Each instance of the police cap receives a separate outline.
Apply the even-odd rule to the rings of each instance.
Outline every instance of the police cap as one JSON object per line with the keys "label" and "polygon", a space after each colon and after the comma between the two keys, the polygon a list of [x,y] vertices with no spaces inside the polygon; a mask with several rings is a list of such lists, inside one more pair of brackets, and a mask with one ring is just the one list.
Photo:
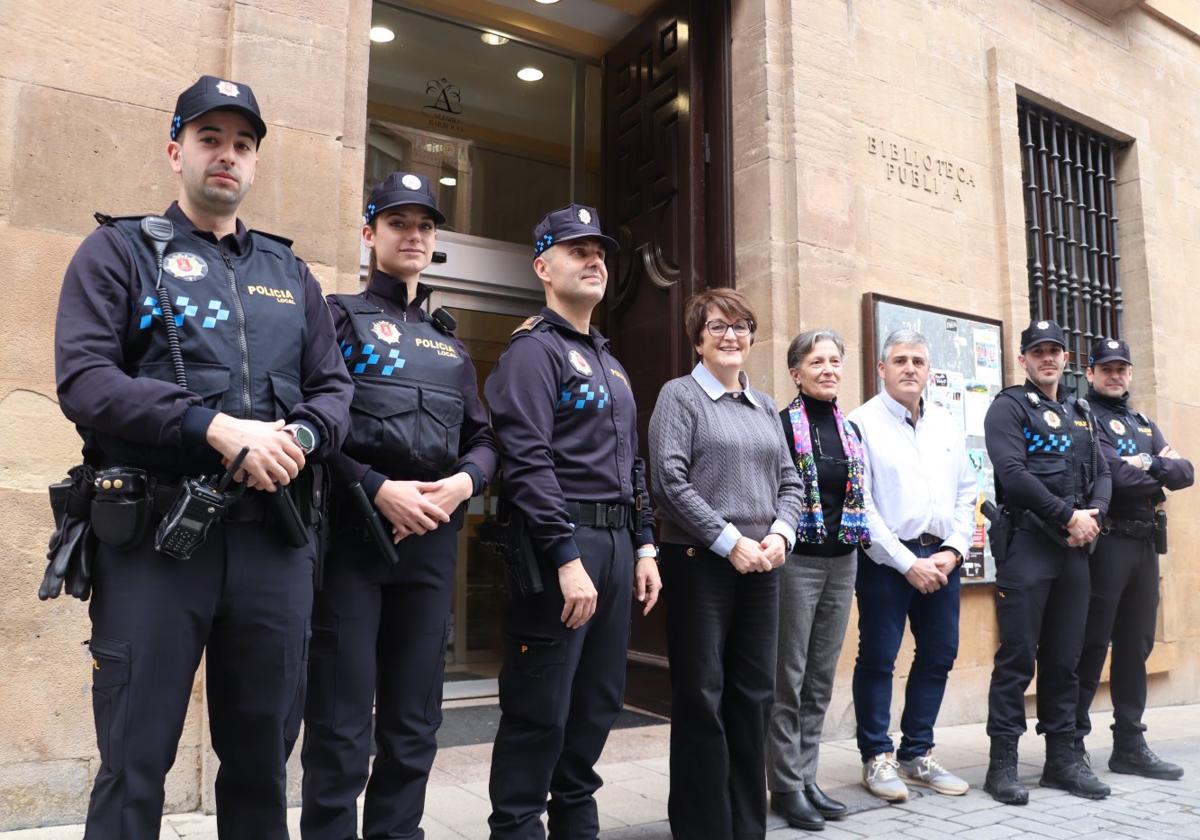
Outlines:
{"label": "police cap", "polygon": [[1028,349],[1038,344],[1049,342],[1057,344],[1067,350],[1064,333],[1060,325],[1052,320],[1035,320],[1021,334],[1020,352],[1024,354]]}
{"label": "police cap", "polygon": [[205,74],[178,96],[171,125],[170,136],[172,140],[177,139],[183,125],[212,110],[233,110],[242,113],[250,123],[260,143],[267,132],[266,125],[261,116],[258,104],[251,88],[243,83],[229,81]]}
{"label": "police cap", "polygon": [[535,258],[550,247],[563,242],[587,238],[600,240],[610,254],[619,251],[619,245],[614,239],[602,233],[597,212],[594,208],[579,204],[572,204],[547,213],[533,229]]}
{"label": "police cap", "polygon": [[429,181],[426,177],[414,173],[395,171],[372,190],[365,214],[366,223],[371,223],[385,210],[402,205],[417,205],[426,209],[437,225],[443,225],[446,220],[444,216],[438,209]]}
{"label": "police cap", "polygon": [[1127,342],[1117,339],[1099,338],[1094,341],[1089,353],[1088,363],[1089,367],[1113,361],[1121,361],[1132,365],[1131,353]]}

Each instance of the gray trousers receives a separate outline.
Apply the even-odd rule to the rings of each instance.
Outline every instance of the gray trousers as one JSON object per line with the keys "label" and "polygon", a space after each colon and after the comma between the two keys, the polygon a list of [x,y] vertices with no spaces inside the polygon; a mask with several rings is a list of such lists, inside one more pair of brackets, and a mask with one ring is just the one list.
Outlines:
{"label": "gray trousers", "polygon": [[857,563],[855,549],[843,555],[829,558],[792,554],[780,570],[779,611],[779,642],[774,702],[767,737],[767,788],[774,793],[790,793],[815,782],[821,736],[837,664],[846,633],[854,591]]}

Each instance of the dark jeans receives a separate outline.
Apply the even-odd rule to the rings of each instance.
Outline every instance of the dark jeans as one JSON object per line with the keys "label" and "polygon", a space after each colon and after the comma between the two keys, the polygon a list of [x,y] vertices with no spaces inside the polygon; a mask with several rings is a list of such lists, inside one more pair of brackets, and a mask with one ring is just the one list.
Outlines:
{"label": "dark jeans", "polygon": [[[348,840],[357,836],[357,798],[366,786],[363,820],[363,838],[420,838],[428,775],[437,750],[436,733],[442,719],[441,705],[447,631],[452,601],[458,530],[453,521],[429,533],[409,536],[397,545],[400,562],[389,567],[373,544],[352,532],[339,534],[330,549],[323,588],[315,600],[302,759],[303,764],[301,834],[304,840]],[[376,760],[370,764],[373,707],[375,711]]]}
{"label": "dark jeans", "polygon": [[766,801],[764,770],[767,721],[773,696],[777,649],[779,572],[739,574],[728,560],[701,548],[666,544],[662,546],[664,587],[672,694],[669,817],[674,840],[727,840],[765,837]]}
{"label": "dark jeans", "polygon": [[1089,708],[1096,692],[1110,640],[1112,644],[1110,682],[1114,721],[1114,745],[1139,744],[1146,727],[1142,721],[1147,695],[1146,661],[1154,646],[1159,586],[1159,560],[1152,542],[1114,535],[1102,536],[1090,561],[1091,593],[1083,650],[1078,666],[1079,696],[1075,736],[1081,740],[1091,731]]}
{"label": "dark jeans", "polygon": [[[949,577],[949,583],[933,593],[921,594],[899,571],[862,556],[858,565],[856,591],[859,614],[859,649],[853,676],[852,690],[857,720],[857,742],[863,759],[894,751],[893,741],[888,734],[894,667],[907,620],[915,640],[915,656],[907,681],[901,727],[902,737],[897,757],[905,761],[927,754],[934,747],[933,730],[944,694],[947,678],[957,655],[959,634],[960,575],[957,569]],[[938,546],[921,546],[916,541],[905,543],[918,557],[928,557],[940,550]]]}

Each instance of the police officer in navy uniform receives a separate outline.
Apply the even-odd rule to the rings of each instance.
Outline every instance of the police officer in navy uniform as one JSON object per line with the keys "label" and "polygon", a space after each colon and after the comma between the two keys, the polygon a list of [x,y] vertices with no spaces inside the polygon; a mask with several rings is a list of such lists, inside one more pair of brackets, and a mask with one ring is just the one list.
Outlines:
{"label": "police officer in navy uniform", "polygon": [[[340,448],[352,387],[337,348],[331,318],[317,282],[284,239],[246,229],[235,213],[254,180],[259,145],[267,131],[253,93],[246,84],[205,75],[178,97],[166,153],[180,181],[179,199],[164,214],[172,227],[164,247],[141,229],[141,218],[103,218],[102,226],[83,241],[65,274],[56,324],[56,386],[64,414],[78,426],[86,465],[145,470],[155,514],[119,547],[99,544],[91,602],[94,712],[101,759],[88,810],[86,837],[96,840],[158,838],[166,774],[173,763],[201,654],[206,654],[209,724],[220,766],[215,785],[219,837],[287,839],[285,764],[301,723],[316,540],[295,548],[281,537],[273,494],[309,472],[305,463]],[[247,446],[249,451],[237,476],[248,489],[209,530],[205,541],[185,560],[156,551],[154,527],[182,479],[218,475]],[[159,258],[187,385],[178,384],[157,288]],[[111,534],[92,505],[93,531]]]}
{"label": "police officer in navy uniform", "polygon": [[[335,472],[333,545],[315,607],[305,723],[302,834],[305,840],[347,840],[356,836],[356,799],[367,783],[362,835],[367,838],[419,838],[428,775],[436,752],[446,648],[454,589],[457,542],[468,498],[481,492],[496,470],[498,454],[467,348],[453,334],[453,320],[443,310],[425,311],[432,289],[419,280],[433,259],[437,225],[444,223],[426,177],[397,171],[372,190],[361,235],[371,254],[371,276],[363,294],[329,296],[343,357],[355,383],[349,433]],[[364,528],[364,511],[352,504],[350,486],[379,510],[397,554],[389,558]],[[370,764],[373,706],[375,761]]]}
{"label": "police officer in navy uniform", "polygon": [[[1140,775],[1156,779],[1177,780],[1183,776],[1183,767],[1161,760],[1146,744],[1142,719],[1146,704],[1147,678],[1145,663],[1154,645],[1159,588],[1159,562],[1156,547],[1156,515],[1165,499],[1164,490],[1180,490],[1194,484],[1193,465],[1170,446],[1155,423],[1128,404],[1133,365],[1128,344],[1122,340],[1099,338],[1092,345],[1086,374],[1090,385],[1088,397],[1097,422],[1102,453],[1111,468],[1113,494],[1107,518],[1091,561],[1091,595],[1083,651],[1079,666],[1080,693],[1075,734],[1081,746],[1091,727],[1089,712],[1111,640],[1110,691],[1114,708],[1113,747],[1108,766],[1115,772]],[[1165,512],[1160,527],[1165,530]]]}
{"label": "police officer in navy uniform", "polygon": [[1028,375],[1024,384],[1004,389],[991,404],[985,419],[985,443],[993,464],[997,499],[1011,514],[1012,533],[1003,562],[996,570],[996,605],[999,639],[989,691],[988,733],[992,751],[984,789],[1005,804],[1026,804],[1029,794],[1017,777],[1017,743],[1025,728],[1024,692],[1037,668],[1037,731],[1046,736],[1046,760],[1040,785],[1062,789],[1085,798],[1104,798],[1110,790],[1097,779],[1074,744],[1078,682],[1076,670],[1082,646],[1088,601],[1088,548],[1098,535],[1111,493],[1109,470],[1096,445],[1094,423],[1087,401],[1073,397],[1064,398],[1059,386],[1068,359],[1063,331],[1055,321],[1034,321],[1022,333],[1019,360]]}
{"label": "police officer in navy uniform", "polygon": [[595,838],[599,832],[595,793],[602,781],[593,768],[622,706],[633,589],[646,614],[655,606],[661,587],[649,518],[642,461],[638,455],[637,414],[628,376],[590,320],[607,287],[606,253],[615,251],[618,243],[602,233],[595,209],[574,203],[545,215],[534,230],[534,270],[543,284],[548,305],[518,328],[484,387],[501,447],[505,494],[525,517],[544,583],[543,593],[512,599],[505,624],[505,656],[500,678],[501,719],[494,746],[489,787],[493,810],[489,820],[492,839],[545,838],[540,817],[546,807],[551,838]]}

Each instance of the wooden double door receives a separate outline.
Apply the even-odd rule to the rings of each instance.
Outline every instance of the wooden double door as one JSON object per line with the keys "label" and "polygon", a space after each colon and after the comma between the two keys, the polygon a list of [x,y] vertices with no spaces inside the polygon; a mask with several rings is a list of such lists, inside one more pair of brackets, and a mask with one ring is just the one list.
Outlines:
{"label": "wooden double door", "polygon": [[[733,285],[733,262],[730,139],[728,3],[723,0],[668,0],[607,54],[603,62],[603,137],[604,223],[622,244],[618,256],[611,263],[603,329],[631,378],[638,407],[638,428],[642,455],[647,456],[647,425],[659,390],[665,381],[689,372],[696,360],[683,326],[683,303],[692,293],[708,287]],[[664,714],[670,711],[664,610],[661,604],[647,619],[635,613],[629,652],[627,703]]]}

